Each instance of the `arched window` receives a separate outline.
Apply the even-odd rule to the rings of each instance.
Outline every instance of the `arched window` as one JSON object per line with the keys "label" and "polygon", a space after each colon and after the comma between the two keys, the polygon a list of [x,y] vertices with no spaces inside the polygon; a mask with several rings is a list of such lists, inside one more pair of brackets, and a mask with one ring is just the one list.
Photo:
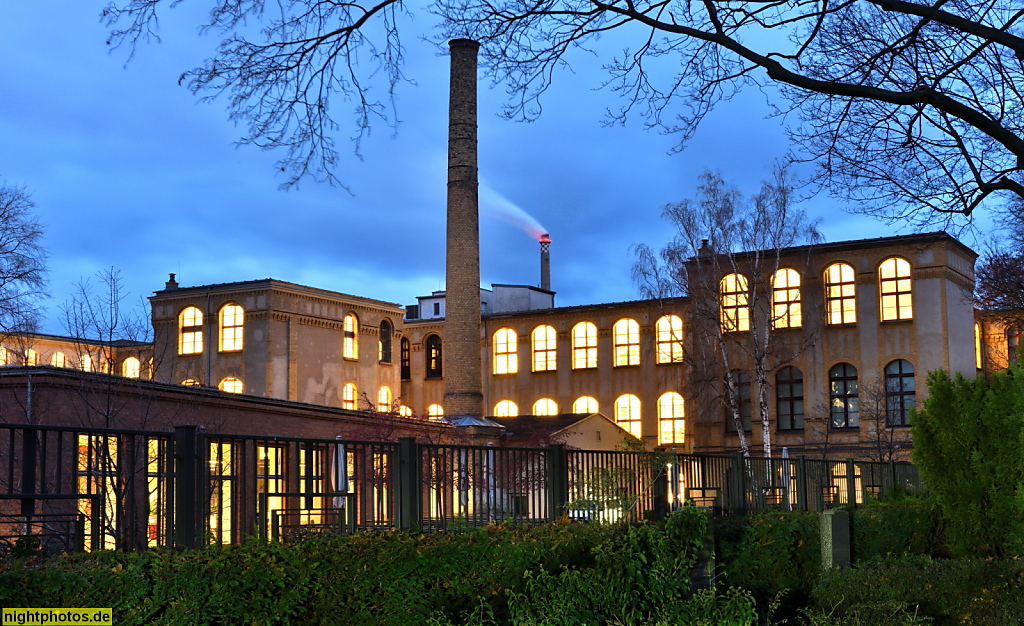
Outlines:
{"label": "arched window", "polygon": [[682,324],[681,318],[676,315],[667,315],[658,319],[656,323],[656,360],[657,364],[670,363],[678,363],[683,361]]}
{"label": "arched window", "polygon": [[380,324],[379,330],[378,353],[378,361],[384,363],[392,363],[392,343],[393,327],[389,320],[383,320]]}
{"label": "arched window", "polygon": [[625,318],[619,320],[614,324],[612,329],[614,353],[613,360],[613,366],[631,366],[640,364],[640,348],[639,325],[634,319]]}
{"label": "arched window", "polygon": [[66,367],[66,356],[63,352],[59,351],[53,354],[51,358],[51,365],[55,367],[59,367],[61,368]]}
{"label": "arched window", "polygon": [[243,385],[240,379],[233,377],[226,377],[218,383],[218,388],[222,391],[229,393],[241,394],[243,390]]}
{"label": "arched window", "polygon": [[425,378],[441,378],[443,375],[443,366],[442,343],[440,336],[433,334],[428,336],[425,342],[426,369]]}
{"label": "arched window", "polygon": [[532,410],[532,414],[536,416],[555,416],[559,414],[557,404],[554,400],[547,398],[543,398],[536,401],[533,405]]}
{"label": "arched window", "polygon": [[381,413],[389,413],[393,411],[392,402],[392,392],[390,387],[386,386],[381,386],[378,392],[377,405],[377,411]]}
{"label": "arched window", "polygon": [[357,410],[357,389],[354,383],[349,382],[344,385],[342,389],[342,409]]}
{"label": "arched window", "polygon": [[[730,374],[735,391],[742,426],[745,431],[750,431],[752,427],[752,411],[750,375],[747,372],[735,370]],[[732,412],[731,404],[727,403],[726,431],[731,432],[736,432],[736,421]]]}
{"label": "arched window", "polygon": [[427,414],[430,419],[435,420],[440,420],[444,415],[443,407],[439,404],[430,404],[427,408]]}
{"label": "arched window", "polygon": [[844,263],[836,263],[827,267],[825,273],[825,279],[826,317],[829,325],[846,324],[856,323],[856,298],[855,271],[851,265]]}
{"label": "arched window", "polygon": [[409,418],[413,417],[413,412],[411,408],[405,405],[400,405],[398,411],[399,416],[405,418]]}
{"label": "arched window", "polygon": [[198,308],[190,306],[184,309],[179,316],[179,354],[198,354],[203,352],[203,314]]}
{"label": "arched window", "polygon": [[794,328],[802,326],[802,317],[800,283],[800,276],[798,272],[792,269],[780,269],[772,275],[772,301],[773,305],[772,322],[773,328]]}
{"label": "arched window", "polygon": [[575,414],[590,414],[599,412],[599,406],[597,401],[595,398],[588,396],[583,396],[576,399],[572,406],[572,412]]}
{"label": "arched window", "polygon": [[659,439],[659,444],[684,444],[685,428],[684,400],[678,392],[666,392],[658,399]]}
{"label": "arched window", "polygon": [[913,319],[911,266],[909,262],[901,258],[894,257],[884,260],[878,270],[879,274],[881,317],[882,321],[904,320]]}
{"label": "arched window", "polygon": [[531,332],[532,356],[532,371],[536,372],[545,371],[554,371],[557,367],[556,336],[556,331],[551,325],[539,325]]}
{"label": "arched window", "polygon": [[494,417],[514,417],[518,416],[518,407],[516,403],[510,400],[502,400],[495,405],[494,410]]}
{"label": "arched window", "polygon": [[25,365],[34,366],[38,364],[38,353],[35,349],[31,348],[27,348],[24,353],[24,359]]}
{"label": "arched window", "polygon": [[584,321],[576,324],[572,329],[571,336],[573,355],[572,369],[588,369],[597,367],[597,328],[592,322]]}
{"label": "arched window", "polygon": [[741,274],[734,273],[725,276],[720,283],[720,307],[722,328],[724,332],[741,331],[747,331],[750,327],[749,290],[747,278]]}
{"label": "arched window", "polygon": [[910,361],[899,359],[889,363],[885,368],[886,411],[888,425],[893,426],[905,426],[909,424],[910,412],[916,405],[916,398],[914,369]]}
{"label": "arched window", "polygon": [[94,362],[92,356],[88,354],[83,354],[80,358],[80,363],[82,371],[89,372],[93,371],[94,367]]}
{"label": "arched window", "polygon": [[976,369],[982,369],[983,365],[983,359],[981,325],[977,321],[974,326],[975,357]]}
{"label": "arched window", "polygon": [[243,349],[243,335],[244,313],[243,308],[236,304],[227,304],[220,311],[220,351],[239,351]]}
{"label": "arched window", "polygon": [[359,324],[358,319],[355,314],[350,313],[343,318],[343,331],[342,354],[344,359],[358,360],[358,342]]}
{"label": "arched window", "polygon": [[800,430],[804,428],[804,396],[802,372],[797,368],[790,365],[779,370],[776,374],[776,404],[777,426],[778,430]]}
{"label": "arched window", "polygon": [[641,438],[641,404],[639,398],[632,394],[623,394],[614,402],[614,411],[616,423],[635,437]]}
{"label": "arched window", "polygon": [[409,380],[411,377],[411,343],[409,339],[403,336],[400,341],[400,372],[401,380]]}
{"label": "arched window", "polygon": [[501,328],[494,333],[493,338],[493,374],[512,374],[518,372],[517,345],[517,335],[515,331],[509,328]]}
{"label": "arched window", "polygon": [[133,356],[125,358],[122,363],[121,370],[122,376],[130,378],[139,378],[141,373],[141,363],[139,359]]}
{"label": "arched window", "polygon": [[181,384],[187,386],[192,386],[197,387],[201,385],[198,380],[191,378],[187,378],[183,380],[182,379]]}
{"label": "arched window", "polygon": [[857,369],[849,363],[839,363],[831,368],[829,373],[831,419],[831,427],[836,428],[857,428],[859,424],[858,393],[858,380]]}

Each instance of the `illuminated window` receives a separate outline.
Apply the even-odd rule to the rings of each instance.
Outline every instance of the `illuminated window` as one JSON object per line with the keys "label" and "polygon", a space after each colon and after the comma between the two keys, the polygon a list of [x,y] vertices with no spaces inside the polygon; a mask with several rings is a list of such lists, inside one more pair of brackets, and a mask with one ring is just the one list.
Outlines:
{"label": "illuminated window", "polygon": [[203,314],[197,307],[188,307],[179,314],[179,354],[198,354],[203,352]]}
{"label": "illuminated window", "polygon": [[[731,376],[736,396],[735,398],[738,406],[743,429],[746,431],[751,431],[752,413],[751,390],[750,378],[749,373],[742,371],[732,371]],[[732,412],[731,404],[727,406],[726,430],[730,432],[736,432],[736,421]]]}
{"label": "illuminated window", "polygon": [[222,391],[230,393],[242,393],[243,389],[242,381],[240,379],[232,377],[226,377],[218,383],[218,388]]}
{"label": "illuminated window", "polygon": [[595,398],[588,396],[582,396],[574,401],[572,408],[572,412],[575,414],[590,414],[599,412],[599,406],[597,401]]}
{"label": "illuminated window", "polygon": [[839,363],[829,370],[831,424],[832,428],[855,428],[859,426],[858,392],[858,384],[857,369],[849,363]]}
{"label": "illuminated window", "polygon": [[851,324],[856,322],[856,299],[855,272],[851,265],[844,263],[836,263],[828,267],[825,272],[826,304],[826,315],[828,324]]}
{"label": "illuminated window", "polygon": [[638,397],[631,394],[623,394],[614,402],[614,410],[615,420],[618,425],[629,432],[635,437],[639,438],[641,435],[641,405]]}
{"label": "illuminated window", "polygon": [[441,378],[443,374],[442,345],[441,338],[437,335],[430,335],[425,342],[426,368],[426,378]]}
{"label": "illuminated window", "polygon": [[411,341],[407,338],[403,337],[400,341],[400,372],[401,380],[409,380],[411,377]]}
{"label": "illuminated window", "polygon": [[684,444],[685,428],[684,401],[681,395],[675,392],[667,392],[658,399],[659,444]]}
{"label": "illuminated window", "polygon": [[442,406],[439,404],[430,404],[427,409],[427,414],[430,419],[438,420],[444,416],[444,412]]}
{"label": "illuminated window", "polygon": [[779,430],[799,430],[804,428],[804,396],[802,372],[797,368],[790,365],[779,370],[776,375],[776,411]]}
{"label": "illuminated window", "polygon": [[34,366],[38,364],[38,354],[36,350],[31,348],[27,348],[24,353],[24,359],[25,365]]}
{"label": "illuminated window", "polygon": [[983,363],[982,356],[981,325],[977,321],[974,326],[975,356],[976,369],[982,369]]}
{"label": "illuminated window", "polygon": [[517,335],[514,330],[507,328],[502,328],[495,332],[493,338],[493,370],[494,374],[511,374],[518,372],[517,345]]}
{"label": "illuminated window", "polygon": [[571,333],[572,339],[573,361],[572,369],[588,369],[597,367],[597,328],[592,322],[578,322],[573,328]]}
{"label": "illuminated window", "polygon": [[384,363],[391,363],[392,359],[392,345],[393,327],[389,320],[383,320],[380,325],[379,330],[378,353],[378,361]]}
{"label": "illuminated window", "polygon": [[355,384],[350,382],[345,384],[342,389],[342,409],[356,410],[357,406],[357,389]]}
{"label": "illuminated window", "polygon": [[658,319],[656,323],[656,362],[660,364],[665,363],[678,363],[683,361],[682,326],[682,321],[680,317],[675,315],[667,315]]}
{"label": "illuminated window", "polygon": [[773,328],[795,328],[802,326],[802,318],[800,284],[800,277],[798,272],[792,269],[780,269],[773,274],[772,281],[772,301],[773,305],[772,322]]}
{"label": "illuminated window", "polygon": [[413,412],[411,408],[405,405],[400,405],[398,411],[399,417],[409,418],[413,417]]}
{"label": "illuminated window", "polygon": [[557,369],[556,333],[553,327],[549,325],[539,325],[531,332],[532,355],[532,371],[538,372],[543,371],[553,371]]}
{"label": "illuminated window", "polygon": [[518,416],[518,407],[515,402],[508,400],[502,400],[495,405],[494,410],[494,416],[499,417],[514,417]]}
{"label": "illuminated window", "polygon": [[122,372],[122,376],[130,378],[139,378],[141,371],[141,363],[139,359],[133,356],[132,356],[125,359],[122,363],[121,372]]}
{"label": "illuminated window", "polygon": [[6,347],[0,345],[0,366],[4,366],[8,365],[8,351]]}
{"label": "illuminated window", "polygon": [[348,359],[358,359],[358,329],[359,325],[357,317],[353,314],[349,314],[344,317],[343,324],[343,336],[342,357]]}
{"label": "illuminated window", "polygon": [[378,412],[385,413],[389,413],[393,411],[392,402],[392,390],[387,386],[381,386],[378,392],[377,407]]}
{"label": "illuminated window", "polygon": [[53,354],[51,358],[51,365],[62,368],[66,366],[66,355],[62,352],[58,351]]}
{"label": "illuminated window", "polygon": [[893,426],[904,426],[909,424],[910,412],[915,406],[916,400],[914,369],[910,361],[899,359],[889,363],[885,368],[886,411],[888,425]]}
{"label": "illuminated window", "polygon": [[197,379],[187,378],[181,381],[182,385],[199,387],[201,385]]}
{"label": "illuminated window", "polygon": [[94,367],[94,362],[92,356],[88,354],[81,355],[80,362],[82,371],[89,372],[93,371]]}
{"label": "illuminated window", "polygon": [[721,322],[723,331],[727,332],[736,331],[747,331],[750,327],[750,319],[748,281],[744,275],[734,273],[725,276],[720,282],[721,312]]}
{"label": "illuminated window", "polygon": [[881,303],[881,321],[913,319],[911,266],[909,262],[901,258],[894,257],[885,260],[879,267],[880,293]]}
{"label": "illuminated window", "polygon": [[243,308],[235,304],[227,304],[220,311],[220,351],[238,351],[243,349],[243,335],[244,313]]}
{"label": "illuminated window", "polygon": [[555,416],[559,414],[557,404],[554,400],[547,398],[542,398],[535,402],[532,408],[532,414],[536,416]]}
{"label": "illuminated window", "polygon": [[625,318],[617,321],[613,326],[612,333],[613,337],[614,355],[613,366],[619,366],[640,365],[640,349],[639,326],[635,319]]}

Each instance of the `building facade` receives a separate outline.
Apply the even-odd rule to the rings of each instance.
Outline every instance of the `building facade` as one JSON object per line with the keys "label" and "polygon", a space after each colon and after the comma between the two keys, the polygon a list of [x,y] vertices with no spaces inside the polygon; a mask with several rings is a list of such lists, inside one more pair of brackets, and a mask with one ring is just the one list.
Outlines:
{"label": "building facade", "polygon": [[[710,273],[703,282],[692,280],[688,297],[564,307],[554,307],[554,292],[530,286],[500,285],[481,291],[480,351],[485,414],[508,420],[523,415],[602,414],[646,443],[688,452],[731,453],[739,449],[741,429],[755,455],[762,442],[759,407],[766,406],[772,442],[794,454],[897,458],[909,447],[909,411],[923,400],[925,375],[936,368],[972,376],[978,370],[1004,367],[1014,356],[1021,335],[975,313],[972,301],[974,252],[944,232],[796,247],[781,251],[770,267],[756,264],[750,255],[732,255],[728,264],[701,265],[701,258],[690,260],[692,276]],[[454,366],[446,356],[446,293],[434,292],[411,307],[274,280],[182,287],[173,278],[151,297],[154,344],[109,347],[96,370],[172,383],[349,410],[442,418],[446,413],[444,380]],[[36,335],[4,342],[8,364],[46,364],[82,369],[85,352],[72,350],[66,338]]]}

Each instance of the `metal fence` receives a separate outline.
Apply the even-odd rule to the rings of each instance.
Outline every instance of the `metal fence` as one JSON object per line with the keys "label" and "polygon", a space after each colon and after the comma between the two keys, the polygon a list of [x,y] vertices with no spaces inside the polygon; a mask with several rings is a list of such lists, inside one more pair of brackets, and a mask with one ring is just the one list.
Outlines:
{"label": "metal fence", "polygon": [[611,521],[655,518],[688,501],[723,513],[770,509],[819,511],[838,506],[856,506],[895,487],[921,489],[916,469],[908,464],[687,455],[669,453],[586,451],[554,446],[534,448],[424,444],[407,437],[396,443],[205,434],[200,426],[177,427],[173,433],[0,424],[0,550],[21,541],[36,542],[48,551],[122,549],[238,542],[251,535],[283,540],[319,533],[346,532],[358,528],[435,530],[500,522],[541,523],[563,516],[579,521]]}

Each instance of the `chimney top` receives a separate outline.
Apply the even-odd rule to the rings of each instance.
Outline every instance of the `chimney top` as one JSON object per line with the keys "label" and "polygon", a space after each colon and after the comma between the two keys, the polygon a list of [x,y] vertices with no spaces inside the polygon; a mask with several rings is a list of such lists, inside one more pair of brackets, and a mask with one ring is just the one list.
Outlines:
{"label": "chimney top", "polygon": [[179,285],[178,284],[175,279],[177,274],[171,272],[169,275],[169,280],[165,284],[165,289],[177,289]]}

